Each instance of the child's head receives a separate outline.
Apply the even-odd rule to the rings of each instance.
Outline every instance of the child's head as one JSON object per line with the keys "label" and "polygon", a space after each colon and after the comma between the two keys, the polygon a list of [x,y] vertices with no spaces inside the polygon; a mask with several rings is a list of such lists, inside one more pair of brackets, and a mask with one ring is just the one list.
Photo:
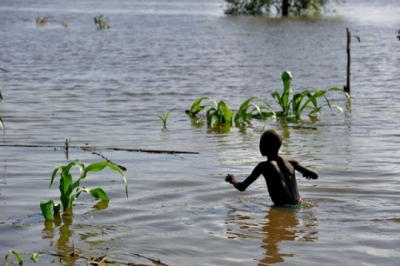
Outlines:
{"label": "child's head", "polygon": [[267,130],[261,135],[260,142],[259,146],[261,154],[268,157],[273,157],[277,156],[282,143],[282,138],[280,134],[274,130]]}

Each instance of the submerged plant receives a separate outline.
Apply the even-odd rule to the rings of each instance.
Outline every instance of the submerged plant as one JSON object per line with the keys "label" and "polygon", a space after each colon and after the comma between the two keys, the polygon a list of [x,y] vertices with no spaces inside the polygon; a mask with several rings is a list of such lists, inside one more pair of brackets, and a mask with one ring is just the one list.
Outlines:
{"label": "submerged plant", "polygon": [[100,16],[94,18],[94,22],[98,29],[107,29],[111,27],[102,19],[107,19],[107,17],[106,17],[103,14],[99,15]]}
{"label": "submerged plant", "polygon": [[[83,192],[91,194],[93,197],[98,198],[104,201],[108,201],[109,199],[107,194],[100,188],[95,188],[91,189],[83,187],[80,187],[80,181],[86,178],[88,172],[97,172],[101,171],[105,168],[108,167],[113,170],[120,173],[124,180],[125,184],[125,193],[128,198],[127,181],[124,174],[120,168],[111,162],[95,162],[86,167],[78,160],[76,160],[65,166],[58,166],[53,171],[50,183],[50,189],[52,185],[55,177],[59,172],[60,176],[60,183],[59,187],[60,193],[60,200],[64,211],[68,210],[72,210],[73,205],[73,201],[77,199],[80,195]],[[53,200],[48,201],[40,201],[40,207],[43,215],[46,220],[53,220],[53,214],[54,213],[60,212],[60,204],[56,204]],[[73,166],[79,167],[80,173],[80,177],[74,183],[70,171]],[[53,213],[51,212],[53,206]]]}
{"label": "submerged plant", "polygon": [[[207,126],[231,127],[234,121],[237,126],[249,123],[251,119],[264,119],[272,117],[285,119],[289,119],[295,122],[299,120],[305,108],[311,111],[307,114],[311,117],[316,116],[324,106],[328,106],[329,108],[336,107],[343,113],[343,108],[337,105],[332,105],[326,95],[327,93],[333,91],[344,93],[347,99],[349,108],[351,108],[351,100],[349,94],[340,88],[334,87],[327,90],[306,90],[302,92],[293,94],[290,86],[292,77],[291,72],[285,71],[281,75],[284,87],[281,93],[276,91],[271,94],[279,105],[281,109],[276,112],[267,101],[257,96],[250,97],[243,102],[235,114],[224,101],[217,102],[213,101],[215,106],[208,104],[202,104],[203,100],[210,99],[207,95],[197,99],[193,103],[190,110],[185,111],[191,118],[196,118],[198,113],[202,111],[206,112]],[[327,104],[319,105],[318,103],[319,98],[324,98]]]}
{"label": "submerged plant", "polygon": [[[266,118],[270,117],[275,116],[275,113],[272,108],[266,101],[259,97],[254,96],[249,98],[242,103],[239,108],[234,117],[234,120],[237,125],[243,124],[244,122],[248,122],[253,118]],[[252,102],[257,101],[258,101],[262,103],[262,105],[257,105]]]}
{"label": "submerged plant", "polygon": [[211,101],[215,104],[201,104],[205,100],[211,100],[211,98],[207,96],[202,96],[194,101],[190,109],[185,112],[192,118],[197,118],[198,113],[202,111],[206,111],[207,125],[212,127],[212,125],[217,126],[227,125],[231,126],[233,122],[233,117],[234,113],[230,109],[227,104],[223,101],[218,102],[218,103],[214,100]]}
{"label": "submerged plant", "polygon": [[198,99],[195,100],[192,105],[190,109],[191,110],[186,110],[186,113],[191,117],[196,117],[197,114],[202,111],[206,108],[212,106],[210,105],[201,105],[202,101],[208,99],[210,99],[211,98],[207,96],[203,96]]}
{"label": "submerged plant", "polygon": [[[308,115],[312,116],[317,114],[323,106],[336,107],[343,113],[343,109],[339,106],[335,105],[331,105],[330,102],[326,96],[326,93],[330,91],[336,91],[344,93],[346,95],[349,105],[351,105],[351,100],[349,95],[342,88],[334,87],[328,90],[306,90],[300,93],[294,93],[291,100],[289,95],[294,92],[291,91],[290,85],[292,78],[291,72],[285,71],[282,74],[282,78],[284,86],[282,94],[276,91],[272,94],[273,97],[280,106],[282,111],[276,112],[277,117],[288,118],[292,118],[298,120],[305,109],[311,109]],[[318,106],[318,99],[322,97],[326,100],[327,104],[322,106]]]}
{"label": "submerged plant", "polygon": [[227,125],[231,126],[233,121],[233,116],[234,114],[230,109],[227,104],[223,101],[221,101],[217,103],[214,100],[215,106],[216,107],[211,107],[208,109],[206,114],[207,118],[207,125],[210,126],[212,125],[219,126]]}
{"label": "submerged plant", "polygon": [[165,127],[166,129],[167,124],[167,120],[170,115],[172,111],[172,110],[168,111],[167,113],[160,115],[158,115],[159,119],[162,121],[164,129]]}
{"label": "submerged plant", "polygon": [[23,265],[23,260],[21,256],[14,250],[9,250],[11,251],[8,251],[5,257],[5,265],[8,265],[9,261],[8,258],[10,253],[12,253],[16,259],[18,263],[18,265]]}
{"label": "submerged plant", "polygon": [[40,26],[44,26],[44,25],[48,24],[48,19],[51,17],[44,17],[38,16],[36,20],[36,24]]}

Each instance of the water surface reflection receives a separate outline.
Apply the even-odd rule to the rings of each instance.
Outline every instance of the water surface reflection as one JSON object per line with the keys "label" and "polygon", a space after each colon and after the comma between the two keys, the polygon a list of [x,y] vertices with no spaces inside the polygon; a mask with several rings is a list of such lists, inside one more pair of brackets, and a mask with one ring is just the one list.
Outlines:
{"label": "water surface reflection", "polygon": [[[262,243],[260,246],[263,250],[264,258],[259,259],[258,265],[267,265],[285,262],[286,258],[297,256],[296,252],[291,253],[286,251],[287,247],[291,244],[285,243],[286,249],[280,242],[289,241],[294,241],[313,242],[318,240],[318,232],[315,227],[317,224],[317,219],[312,213],[311,207],[290,208],[282,207],[270,207],[267,211],[263,219],[257,219],[254,214],[242,214],[235,210],[229,211],[226,223],[229,227],[226,231],[228,238],[233,239],[237,238],[260,239]],[[299,212],[305,212],[300,216],[304,218],[299,218]],[[231,225],[235,225],[233,229]]]}

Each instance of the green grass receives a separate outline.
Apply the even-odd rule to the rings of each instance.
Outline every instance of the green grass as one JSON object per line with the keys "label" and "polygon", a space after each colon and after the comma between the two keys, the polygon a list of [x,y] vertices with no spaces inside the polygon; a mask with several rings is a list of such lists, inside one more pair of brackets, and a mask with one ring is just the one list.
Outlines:
{"label": "green grass", "polygon": [[[95,162],[86,167],[78,160],[76,160],[65,166],[58,166],[53,171],[50,183],[50,189],[58,172],[60,175],[60,182],[59,186],[60,194],[60,199],[63,211],[72,210],[74,201],[79,197],[82,192],[88,193],[94,197],[106,201],[110,200],[102,188],[95,188],[91,189],[84,187],[80,187],[80,182],[87,177],[88,172],[99,172],[107,167],[119,173],[123,177],[125,184],[125,193],[128,198],[128,192],[127,181],[124,174],[120,168],[111,162]],[[57,204],[52,200],[40,202],[40,207],[43,215],[46,220],[53,220],[53,214],[60,212],[60,204]],[[74,183],[70,171],[73,166],[79,167],[80,172],[80,176]]]}

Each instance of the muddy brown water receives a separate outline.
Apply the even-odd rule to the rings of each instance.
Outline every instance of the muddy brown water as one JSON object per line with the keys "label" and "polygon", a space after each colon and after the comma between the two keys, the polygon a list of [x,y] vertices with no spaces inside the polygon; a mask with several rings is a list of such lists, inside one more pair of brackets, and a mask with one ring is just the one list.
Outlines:
{"label": "muddy brown water", "polygon": [[[32,252],[47,252],[39,259],[40,265],[59,264],[59,258],[49,254],[65,255],[71,252],[73,243],[80,254],[87,257],[104,255],[121,265],[131,262],[151,264],[149,260],[138,258],[135,254],[157,259],[168,265],[322,265],[400,265],[399,149],[400,139],[399,105],[400,41],[395,37],[400,26],[398,1],[350,1],[337,7],[337,13],[315,19],[287,19],[256,17],[225,17],[221,8],[223,1],[104,1],[70,1],[59,3],[48,1],[17,1],[3,0],[0,4],[0,66],[9,71],[0,73],[1,89],[4,99],[0,104],[0,114],[6,125],[6,135],[1,137],[0,158],[0,255],[4,257],[8,250],[17,250],[29,266]],[[283,123],[274,120],[254,121],[245,128],[233,127],[229,133],[219,133],[192,122],[184,113],[194,100],[204,95],[226,102],[233,109],[250,96],[261,96],[275,106],[270,93],[282,89],[281,72],[288,69],[293,73],[292,90],[297,91],[308,89],[324,89],[345,84],[346,59],[346,26],[353,34],[361,37],[361,43],[352,40],[352,113],[345,115],[325,107],[317,120],[311,122],[305,114],[299,123]],[[298,176],[299,193],[307,203],[307,207],[296,209],[273,208],[263,179],[257,180],[246,192],[240,193],[223,181],[226,173],[234,173],[242,180],[262,158],[258,151],[259,135],[267,128],[276,128],[285,136],[281,154],[294,157],[320,174],[319,180],[307,181]],[[125,198],[122,177],[109,170],[96,174],[92,173],[81,184],[87,187],[102,187],[112,199],[105,206],[83,194],[75,203],[73,217],[66,216],[49,223],[44,222],[39,209],[40,200],[58,199],[57,181],[49,190],[49,180],[54,167],[79,158],[85,164],[102,160],[100,156],[75,148],[69,148],[68,158],[61,146],[70,138],[70,145],[96,147],[98,152],[128,169],[129,197]],[[107,150],[108,147],[122,148],[192,151],[200,154],[155,154]],[[93,17],[106,14],[111,29],[103,31],[96,30]],[[165,130],[156,116],[173,109]],[[49,16],[50,24],[40,27],[34,23],[37,16]],[[62,260],[62,265],[86,265],[85,259],[75,261]],[[345,103],[342,95],[332,94],[330,98],[342,107]],[[15,145],[31,145],[51,147],[15,147]]]}

